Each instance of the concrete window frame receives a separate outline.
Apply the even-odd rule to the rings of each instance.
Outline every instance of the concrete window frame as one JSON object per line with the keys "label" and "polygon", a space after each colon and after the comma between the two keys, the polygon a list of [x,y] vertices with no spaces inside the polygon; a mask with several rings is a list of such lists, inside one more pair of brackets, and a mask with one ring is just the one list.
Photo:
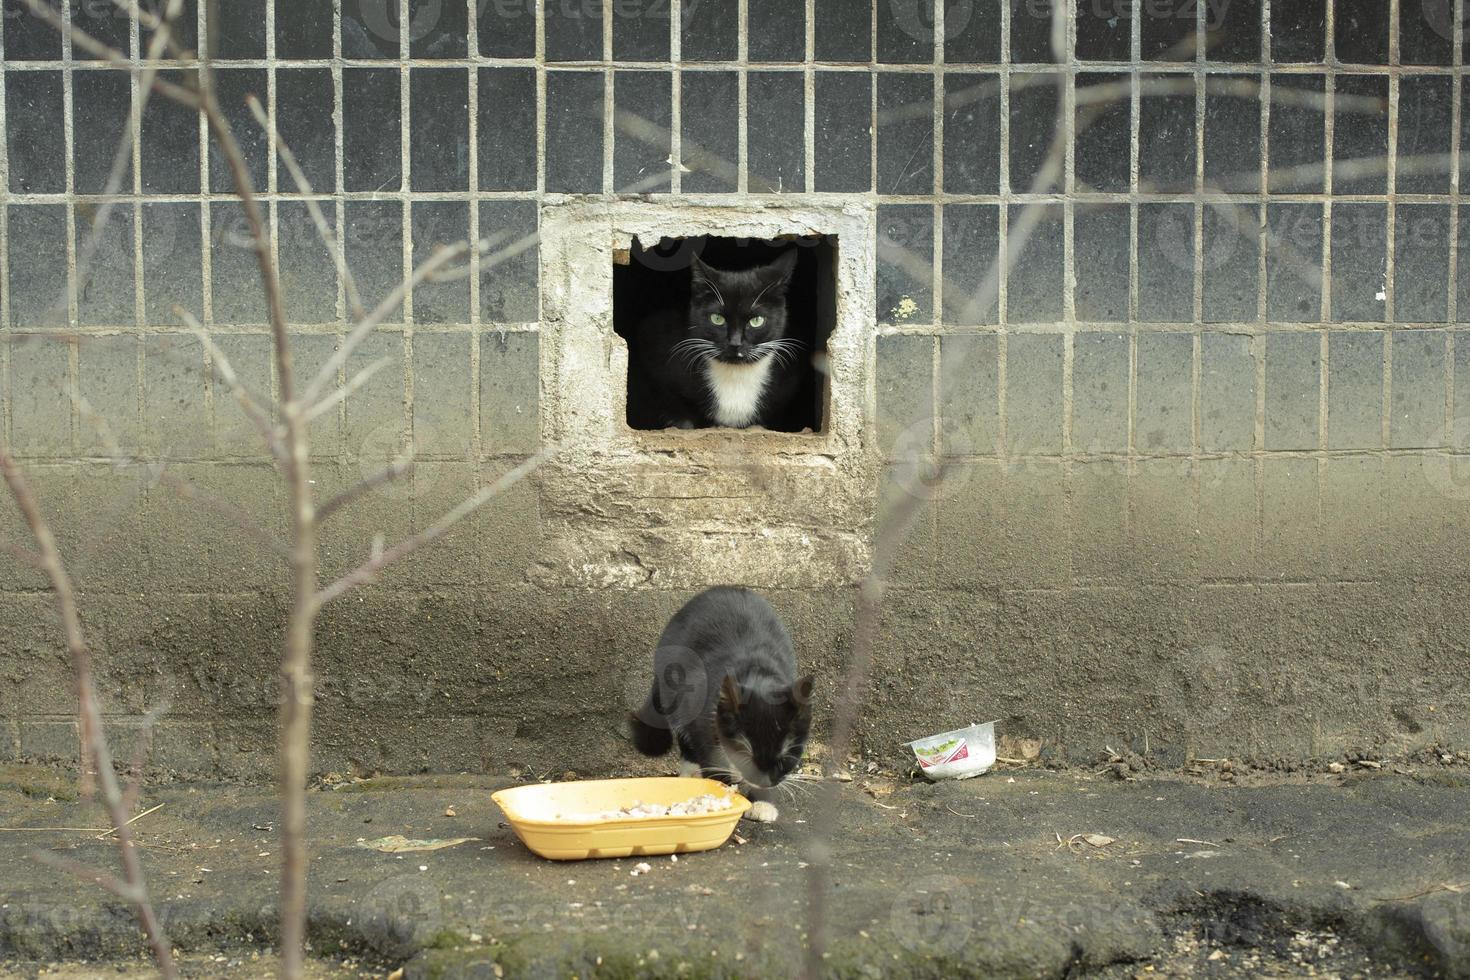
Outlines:
{"label": "concrete window frame", "polygon": [[[595,452],[729,453],[732,441],[744,449],[835,457],[861,453],[869,439],[874,402],[872,371],[875,332],[875,208],[867,201],[732,202],[693,196],[665,201],[548,200],[541,213],[541,244],[543,432],[549,444]],[[821,432],[800,434],[726,429],[639,431],[626,426],[627,345],[613,326],[613,268],[620,251],[625,255],[635,237],[642,241],[707,235],[768,240],[788,235],[835,237],[835,325],[827,343],[827,387]]]}

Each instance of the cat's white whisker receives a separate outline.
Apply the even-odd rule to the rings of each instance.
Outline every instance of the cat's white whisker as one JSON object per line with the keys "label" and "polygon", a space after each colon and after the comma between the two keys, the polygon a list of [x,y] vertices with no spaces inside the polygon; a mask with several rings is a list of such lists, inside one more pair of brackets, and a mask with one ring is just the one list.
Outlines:
{"label": "cat's white whisker", "polygon": [[692,275],[692,281],[707,286],[715,295],[722,306],[725,305],[725,300],[721,292],[711,279],[697,272]]}
{"label": "cat's white whisker", "polygon": [[795,366],[797,355],[803,345],[798,341],[791,338],[779,338],[756,345],[755,350],[758,358],[763,359],[768,357],[773,359],[784,368],[789,368]]}

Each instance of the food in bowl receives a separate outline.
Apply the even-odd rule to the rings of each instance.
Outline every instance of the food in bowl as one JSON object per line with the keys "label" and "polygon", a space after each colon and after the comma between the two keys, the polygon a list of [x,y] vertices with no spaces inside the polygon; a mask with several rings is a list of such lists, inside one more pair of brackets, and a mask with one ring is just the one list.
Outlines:
{"label": "food in bowl", "polygon": [[741,816],[752,804],[724,783],[693,777],[652,777],[522,785],[491,794],[519,838],[533,853],[555,860],[678,854],[720,847],[728,840]]}
{"label": "food in bowl", "polygon": [[735,805],[730,795],[704,794],[688,800],[667,804],[635,802],[627,806],[594,814],[573,814],[563,815],[567,819],[614,820],[653,817],[703,815],[727,811]]}

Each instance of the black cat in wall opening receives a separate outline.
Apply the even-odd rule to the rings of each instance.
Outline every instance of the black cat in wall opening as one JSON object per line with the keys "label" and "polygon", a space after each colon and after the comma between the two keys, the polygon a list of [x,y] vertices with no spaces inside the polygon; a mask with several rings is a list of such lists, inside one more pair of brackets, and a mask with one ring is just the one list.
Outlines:
{"label": "black cat in wall opening", "polygon": [[629,423],[634,429],[780,426],[803,385],[803,344],[789,336],[787,296],[797,259],[796,248],[789,249],[767,265],[733,272],[714,268],[695,256],[691,259],[688,306],[654,311],[640,320],[631,332],[630,386],[637,385],[646,396],[630,404]]}
{"label": "black cat in wall opening", "polygon": [[760,595],[741,588],[716,587],[691,599],[668,623],[654,655],[654,680],[646,703],[629,719],[635,745],[644,755],[661,756],[677,745],[681,759],[680,774],[701,775],[738,786],[755,804],[745,816],[758,821],[775,821],[778,813],[772,801],[778,786],[795,772],[804,752],[810,728],[813,680],[810,675],[798,677],[792,642],[775,609]]}

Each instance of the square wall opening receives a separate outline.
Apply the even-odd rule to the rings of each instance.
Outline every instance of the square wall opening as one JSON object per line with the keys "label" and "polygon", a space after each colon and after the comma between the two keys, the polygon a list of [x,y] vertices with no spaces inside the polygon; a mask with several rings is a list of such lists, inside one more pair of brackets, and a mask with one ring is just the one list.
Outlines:
{"label": "square wall opening", "polygon": [[836,324],[836,237],[829,235],[781,236],[770,240],[708,235],[643,242],[635,236],[628,252],[616,254],[613,272],[613,329],[628,344],[627,425],[634,430],[758,427],[788,433],[821,433],[828,422],[829,392],[826,349]]}

